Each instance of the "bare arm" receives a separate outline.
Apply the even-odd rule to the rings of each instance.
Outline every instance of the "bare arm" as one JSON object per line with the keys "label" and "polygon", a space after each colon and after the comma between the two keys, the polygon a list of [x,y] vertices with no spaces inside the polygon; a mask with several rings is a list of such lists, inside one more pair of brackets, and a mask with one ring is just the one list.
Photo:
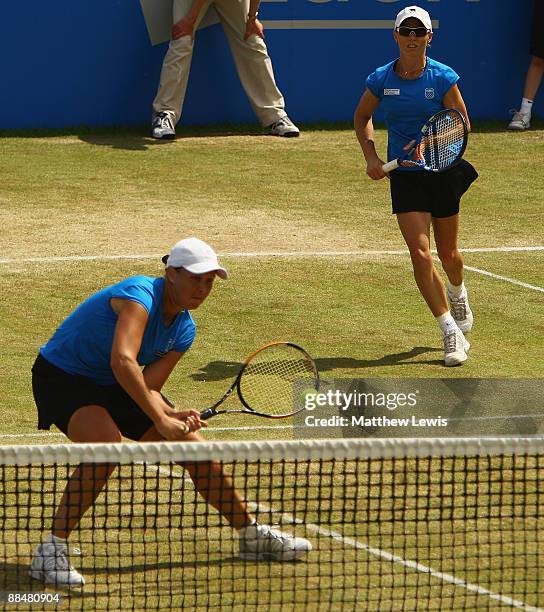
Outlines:
{"label": "bare arm", "polygon": [[162,386],[181,355],[177,352],[178,358],[171,357],[155,368],[146,377],[153,386],[149,385],[137,361],[137,356],[140,349],[148,317],[146,310],[139,304],[128,300],[114,299],[111,306],[118,315],[111,355],[111,368],[118,382],[149,417],[163,437],[170,440],[183,438],[185,434],[200,427],[198,413],[176,413],[164,402],[154,386],[158,385]]}
{"label": "bare arm", "polygon": [[170,351],[156,361],[146,366],[143,371],[144,379],[148,388],[160,392],[174,368],[185,353]]}
{"label": "bare arm", "polygon": [[446,94],[443,98],[443,104],[445,108],[449,108],[458,110],[464,116],[469,132],[471,131],[471,126],[470,121],[464,100],[463,99],[460,91],[457,85],[458,84],[454,84]]}
{"label": "bare arm", "polygon": [[374,180],[378,180],[388,176],[382,169],[383,162],[379,157],[375,149],[374,134],[374,130],[372,120],[372,116],[379,106],[380,100],[367,89],[363,94],[355,111],[354,118],[354,126],[357,137],[367,164],[367,175]]}

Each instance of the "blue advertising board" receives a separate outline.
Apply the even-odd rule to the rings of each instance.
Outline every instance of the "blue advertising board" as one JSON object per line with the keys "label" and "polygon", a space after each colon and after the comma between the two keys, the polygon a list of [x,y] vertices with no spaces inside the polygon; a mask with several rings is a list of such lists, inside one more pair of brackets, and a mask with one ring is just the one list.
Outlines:
{"label": "blue advertising board", "polygon": [[[167,43],[152,45],[140,0],[49,0],[28,0],[24,3],[9,1],[4,8],[4,34],[1,44],[3,89],[0,129],[55,128],[84,125],[99,126],[147,124]],[[364,85],[365,76],[376,67],[396,57],[396,48],[392,35],[392,22],[398,10],[414,2],[403,0],[262,0],[260,16],[266,27],[266,38],[278,83],[286,99],[288,113],[298,122],[350,120]],[[429,55],[452,66],[461,76],[460,86],[472,118],[508,120],[508,110],[519,104],[529,59],[528,44],[532,1],[528,0],[419,0],[419,4],[429,11],[435,25],[435,36]],[[237,77],[221,26],[217,23],[198,31],[189,85],[182,121],[187,124],[256,121]],[[543,116],[544,94],[535,103],[535,114]]]}

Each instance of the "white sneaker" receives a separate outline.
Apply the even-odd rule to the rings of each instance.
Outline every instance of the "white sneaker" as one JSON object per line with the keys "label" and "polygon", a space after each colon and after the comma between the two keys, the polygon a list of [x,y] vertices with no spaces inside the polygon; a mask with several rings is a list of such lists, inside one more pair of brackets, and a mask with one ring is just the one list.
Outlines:
{"label": "white sneaker", "polygon": [[154,115],[152,121],[152,137],[158,139],[171,140],[175,138],[176,133],[171,113],[167,112],[159,112]]}
{"label": "white sneaker", "polygon": [[458,298],[452,297],[448,290],[448,300],[452,316],[460,330],[465,334],[471,331],[473,324],[473,315],[468,302],[468,295],[466,291]]}
{"label": "white sneaker", "polygon": [[292,536],[283,532],[271,529],[268,525],[253,524],[240,530],[240,558],[246,560],[260,560],[291,561],[300,558],[309,552],[312,548],[311,544],[308,540]]}
{"label": "white sneaker", "polygon": [[268,127],[268,134],[277,136],[286,137],[298,137],[300,134],[298,127],[290,120],[288,116],[285,116],[280,119],[269,126]]}
{"label": "white sneaker", "polygon": [[508,126],[508,130],[523,131],[530,127],[530,123],[531,115],[528,113],[523,113],[519,111],[511,111],[513,115],[512,119]]}
{"label": "white sneaker", "polygon": [[468,357],[467,353],[470,348],[470,343],[467,341],[462,332],[457,326],[455,329],[449,332],[444,335],[444,360],[446,366],[453,366],[458,365],[466,361]]}
{"label": "white sneaker", "polygon": [[69,563],[68,558],[68,549],[66,544],[60,544],[49,541],[47,541],[37,546],[30,566],[29,575],[34,579],[39,580],[48,584],[53,584],[59,586],[83,586],[85,583],[83,576],[76,571]]}

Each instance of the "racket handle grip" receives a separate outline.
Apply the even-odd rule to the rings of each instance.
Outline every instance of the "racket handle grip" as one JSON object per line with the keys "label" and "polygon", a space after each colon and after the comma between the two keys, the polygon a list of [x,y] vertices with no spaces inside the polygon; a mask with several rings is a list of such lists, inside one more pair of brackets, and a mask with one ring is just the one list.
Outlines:
{"label": "racket handle grip", "polygon": [[394,160],[390,161],[385,164],[382,166],[382,170],[387,173],[392,171],[399,167],[398,158]]}
{"label": "racket handle grip", "polygon": [[165,403],[170,407],[172,408],[176,408],[175,404],[167,397],[162,393],[161,394],[162,398]]}
{"label": "racket handle grip", "polygon": [[200,413],[200,419],[205,420],[207,420],[212,417],[216,414],[213,408],[210,408]]}

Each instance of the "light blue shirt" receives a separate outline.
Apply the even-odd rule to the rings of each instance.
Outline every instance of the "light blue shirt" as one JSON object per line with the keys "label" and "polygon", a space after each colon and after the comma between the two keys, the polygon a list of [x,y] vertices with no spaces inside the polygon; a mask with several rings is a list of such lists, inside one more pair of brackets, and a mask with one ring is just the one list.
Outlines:
{"label": "light blue shirt", "polygon": [[137,360],[140,365],[145,366],[157,360],[169,351],[185,352],[193,343],[196,333],[196,326],[188,310],[180,312],[170,325],[166,326],[163,320],[163,303],[164,279],[144,276],[135,276],[99,291],[81,304],[60,326],[49,341],[39,351],[46,360],[68,373],[82,375],[102,385],[114,384],[116,380],[110,366],[112,346],[117,317],[110,304],[112,298],[126,299],[141,304],[148,313],[148,319]]}
{"label": "light blue shirt", "polygon": [[[397,60],[391,62],[377,69],[366,78],[366,86],[373,95],[380,99],[388,134],[388,162],[405,154],[403,149],[410,141],[418,137],[421,129],[425,123],[431,116],[444,108],[442,100],[445,95],[459,79],[459,75],[446,65],[427,57],[426,67],[423,73],[416,79],[402,79],[394,71]],[[421,168],[412,168],[400,167],[402,171],[417,171]]]}

